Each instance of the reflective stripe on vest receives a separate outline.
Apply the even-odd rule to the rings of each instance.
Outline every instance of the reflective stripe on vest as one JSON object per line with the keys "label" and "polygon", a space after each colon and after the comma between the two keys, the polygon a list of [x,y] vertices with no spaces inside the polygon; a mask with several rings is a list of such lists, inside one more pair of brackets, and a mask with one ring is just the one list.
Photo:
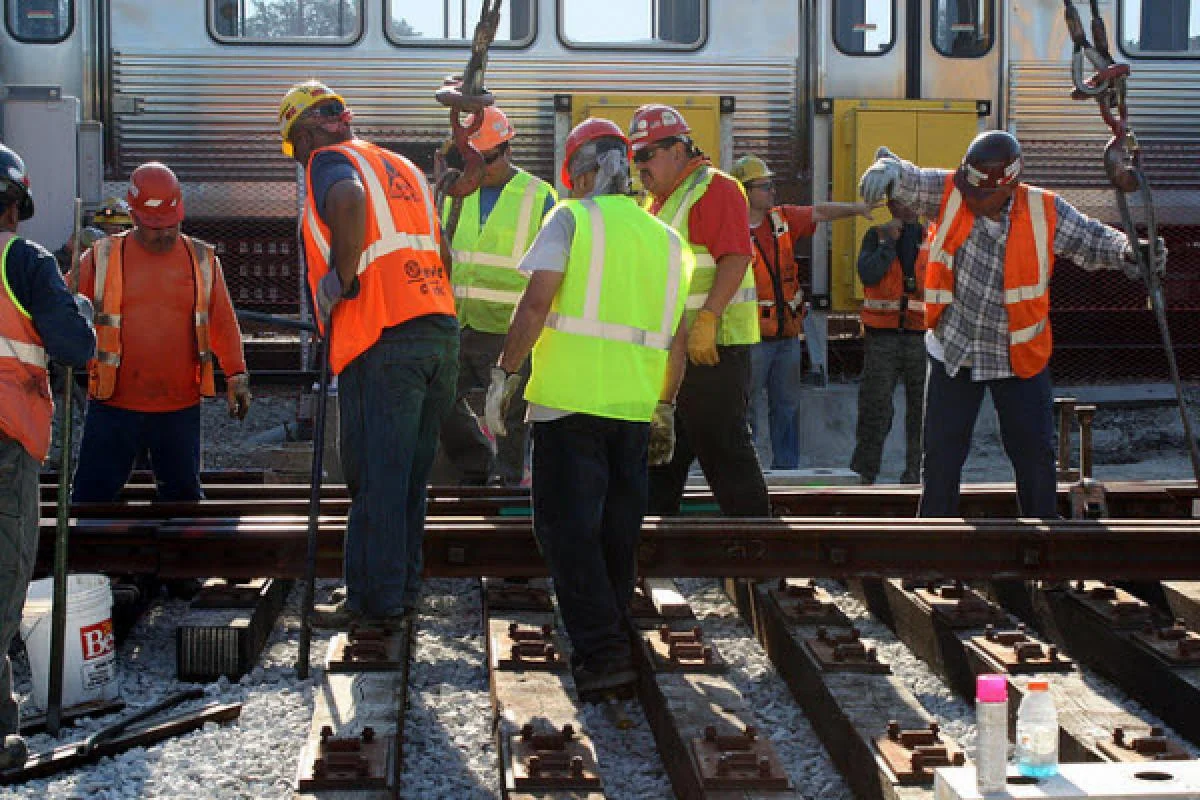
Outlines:
{"label": "reflective stripe on vest", "polygon": [[[685,178],[661,207],[657,216],[669,223],[689,244],[695,260],[695,268],[686,306],[688,325],[692,323],[697,313],[704,305],[715,280],[717,262],[706,247],[691,240],[689,229],[690,211],[707,190],[718,170],[708,165],[701,165]],[[758,320],[757,295],[753,268],[748,265],[737,290],[719,319],[717,338],[718,345],[752,344],[761,340]]]}
{"label": "reflective stripe on vest", "polygon": [[4,290],[0,295],[0,434],[17,442],[37,461],[43,461],[49,448],[52,408],[47,369],[47,355],[32,319],[13,292],[7,274],[8,259],[11,246],[18,238],[13,232],[1,232],[0,239],[3,249],[0,255],[0,269]]}
{"label": "reflective stripe on vest", "polygon": [[[481,189],[464,198],[451,247],[454,261],[451,277],[461,325],[483,332],[500,334],[507,332],[514,309],[529,279],[516,269],[540,228],[547,198],[554,196],[552,186],[519,169],[503,187],[485,223],[481,225]],[[447,197],[443,211],[448,215],[452,201]]]}
{"label": "reflective stripe on vest", "polygon": [[558,409],[615,419],[648,422],[658,401],[666,369],[667,353],[680,321],[693,265],[690,250],[680,235],[636,206],[632,199],[616,194],[583,200],[565,200],[562,205],[574,216],[575,230],[562,283],[533,352],[533,371],[524,396],[532,402]]}
{"label": "reflective stripe on vest", "polygon": [[[120,332],[123,320],[121,312],[124,276],[123,247],[129,231],[99,240],[93,247],[94,287],[96,314],[94,322],[97,339],[96,355],[89,364],[89,394],[100,401],[111,398],[115,389],[118,369],[122,363]],[[193,307],[193,320],[198,362],[196,379],[203,397],[215,396],[214,362],[208,327],[213,281],[214,258],[208,245],[187,235],[179,234],[188,254],[197,291]]]}
{"label": "reflective stripe on vest", "polygon": [[[366,219],[363,251],[355,267],[359,280],[359,295],[340,301],[333,310],[332,320],[339,333],[331,339],[330,366],[335,374],[376,343],[384,330],[418,317],[429,315],[455,316],[453,293],[440,255],[439,232],[432,192],[423,174],[405,158],[358,138],[315,150],[307,167],[320,152],[335,151],[348,160],[365,190]],[[319,283],[331,268],[330,231],[318,215],[312,190],[311,168],[306,168],[306,195],[301,234],[304,242],[306,275],[310,297],[315,296]]]}

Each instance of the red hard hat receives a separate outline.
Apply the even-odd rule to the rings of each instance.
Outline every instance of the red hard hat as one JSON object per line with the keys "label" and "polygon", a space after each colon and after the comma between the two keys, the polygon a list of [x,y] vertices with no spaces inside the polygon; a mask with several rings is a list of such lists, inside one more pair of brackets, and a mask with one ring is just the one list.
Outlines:
{"label": "red hard hat", "polygon": [[970,144],[954,177],[955,186],[965,195],[973,197],[983,197],[993,190],[1014,187],[1020,180],[1023,164],[1019,141],[1007,131],[993,130],[979,134]]}
{"label": "red hard hat", "polygon": [[184,215],[184,208],[180,185],[176,176],[170,168],[159,162],[148,162],[135,169],[131,176],[127,197],[132,215],[139,225],[150,228],[166,228],[180,223]]}
{"label": "red hard hat", "polygon": [[682,136],[690,133],[690,128],[681,114],[672,107],[661,104],[648,104],[640,107],[634,112],[631,122],[629,138],[635,153],[654,143],[665,139]]}
{"label": "red hard hat", "polygon": [[562,163],[560,175],[564,186],[569,189],[574,186],[568,168],[572,158],[581,146],[588,142],[603,138],[618,138],[629,147],[629,141],[618,125],[610,120],[601,118],[588,118],[572,129],[566,140],[565,151],[565,156]]}

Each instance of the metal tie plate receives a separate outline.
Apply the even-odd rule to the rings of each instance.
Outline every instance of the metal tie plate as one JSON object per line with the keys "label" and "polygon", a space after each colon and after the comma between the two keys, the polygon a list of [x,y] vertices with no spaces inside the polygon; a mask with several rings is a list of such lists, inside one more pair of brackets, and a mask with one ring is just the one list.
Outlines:
{"label": "metal tie plate", "polygon": [[1190,760],[1190,754],[1181,744],[1165,735],[1165,730],[1160,726],[1153,726],[1143,735],[1132,735],[1124,728],[1118,726],[1113,729],[1111,740],[1102,740],[1098,742],[1099,749],[1115,761],[1138,763],[1150,761],[1175,760]]}
{"label": "metal tie plate", "polygon": [[947,626],[956,630],[983,627],[989,624],[1004,624],[1008,621],[1005,613],[999,606],[989,601],[976,591],[958,581],[951,583],[931,583],[924,587],[911,589],[919,604]]}
{"label": "metal tie plate", "polygon": [[406,632],[392,632],[386,628],[351,626],[349,631],[335,637],[327,659],[326,669],[330,672],[375,672],[404,670],[407,661]]}
{"label": "metal tie plate", "polygon": [[758,738],[756,728],[748,724],[741,733],[724,735],[718,734],[716,726],[706,726],[704,738],[692,738],[692,749],[702,785],[705,789],[754,790],[787,790],[793,788],[769,740]]}
{"label": "metal tie plate", "polygon": [[860,639],[858,629],[853,627],[841,630],[831,630],[821,626],[817,632],[817,638],[804,638],[805,644],[824,672],[846,672],[890,674],[891,670],[889,665],[878,660],[876,649],[866,647]]}
{"label": "metal tie plate", "polygon": [[367,726],[359,736],[334,737],[331,726],[323,726],[309,768],[298,779],[298,791],[342,790],[353,789],[388,789],[388,779],[394,736],[377,736],[373,728]]}
{"label": "metal tie plate", "polygon": [[998,630],[992,625],[986,626],[984,635],[971,637],[970,645],[986,655],[1009,674],[1027,674],[1041,672],[1070,672],[1074,665],[1071,660],[1060,655],[1057,646],[1046,644],[1028,635],[1026,627],[1022,622],[1015,630]]}
{"label": "metal tie plate", "polygon": [[780,578],[777,585],[768,590],[778,606],[791,621],[802,624],[848,626],[849,620],[833,601],[829,593],[819,586],[811,579],[804,581],[794,579]]}
{"label": "metal tie plate", "polygon": [[966,763],[965,753],[951,741],[942,737],[938,722],[930,722],[926,729],[902,730],[899,721],[892,720],[888,723],[886,735],[874,738],[875,747],[901,785],[932,785],[934,778],[933,770],[938,767],[961,766]]}
{"label": "metal tie plate", "polygon": [[1167,627],[1150,626],[1133,634],[1134,640],[1168,663],[1175,666],[1189,666],[1200,665],[1200,635],[1188,629],[1183,619],[1176,619],[1172,625]]}
{"label": "metal tie plate", "polygon": [[713,644],[704,640],[702,627],[697,626],[684,630],[674,630],[664,622],[654,631],[644,631],[642,637],[655,670],[661,672],[692,672],[717,673],[726,671],[727,665]]}
{"label": "metal tie plate", "polygon": [[1117,629],[1143,628],[1152,622],[1152,610],[1148,604],[1126,591],[1110,584],[1094,581],[1075,581],[1069,596]]}
{"label": "metal tie plate", "polygon": [[509,736],[505,767],[506,779],[513,789],[524,791],[583,790],[600,789],[603,784],[598,772],[594,749],[587,737],[578,735],[571,724],[564,724],[560,729],[540,732],[532,722],[524,724],[520,731]]}
{"label": "metal tie plate", "polygon": [[548,624],[537,627],[523,627],[516,622],[511,622],[504,633],[494,636],[492,642],[492,652],[493,668],[503,670],[527,670],[560,671],[565,670],[567,666],[566,662],[562,657],[563,649],[558,643],[552,627]]}

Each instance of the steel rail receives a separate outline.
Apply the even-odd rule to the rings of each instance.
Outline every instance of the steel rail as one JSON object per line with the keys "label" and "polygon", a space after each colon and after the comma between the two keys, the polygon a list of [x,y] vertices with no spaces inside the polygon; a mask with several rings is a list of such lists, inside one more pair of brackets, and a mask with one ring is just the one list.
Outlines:
{"label": "steel rail", "polygon": [[[1101,579],[1200,580],[1200,520],[996,520],[861,518],[706,519],[652,518],[644,523],[638,557],[641,575],[659,577],[700,577],[723,576],[762,578],[796,575],[820,577],[883,577],[921,579]],[[167,577],[302,577],[305,559],[306,519],[296,516],[150,521],[78,520],[72,533],[73,568],[109,572],[145,572]],[[528,520],[444,516],[427,520],[424,553],[426,574],[441,577],[492,576],[513,577],[547,574]],[[341,576],[344,518],[320,519],[316,558],[319,577],[336,578]],[[50,539],[43,534],[40,561],[48,564]]]}

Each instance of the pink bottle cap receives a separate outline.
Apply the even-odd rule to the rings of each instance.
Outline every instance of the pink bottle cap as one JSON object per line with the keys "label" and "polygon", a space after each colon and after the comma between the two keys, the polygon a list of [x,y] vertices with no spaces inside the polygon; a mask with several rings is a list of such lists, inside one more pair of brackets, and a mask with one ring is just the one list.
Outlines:
{"label": "pink bottle cap", "polygon": [[984,702],[1007,702],[1007,680],[1004,675],[996,674],[982,674],[977,676],[977,700]]}

